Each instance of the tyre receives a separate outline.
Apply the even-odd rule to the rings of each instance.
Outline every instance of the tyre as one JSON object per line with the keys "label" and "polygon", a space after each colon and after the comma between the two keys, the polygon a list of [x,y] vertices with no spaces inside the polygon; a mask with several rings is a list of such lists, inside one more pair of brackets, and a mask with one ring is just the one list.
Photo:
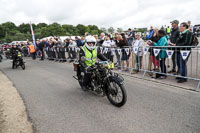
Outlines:
{"label": "tyre", "polygon": [[16,66],[16,62],[13,61],[12,65],[12,69],[18,68]]}
{"label": "tyre", "polygon": [[78,77],[78,81],[80,86],[83,91],[85,91],[85,89],[83,87],[83,78],[84,76],[82,72],[81,72]]}
{"label": "tyre", "polygon": [[110,88],[109,88],[107,92],[106,90],[106,95],[111,104],[117,107],[121,107],[121,106],[125,105],[125,104],[127,100],[127,94],[125,88],[123,84],[121,84],[115,80],[110,80]]}
{"label": "tyre", "polygon": [[25,66],[24,61],[21,66],[22,69],[25,70]]}

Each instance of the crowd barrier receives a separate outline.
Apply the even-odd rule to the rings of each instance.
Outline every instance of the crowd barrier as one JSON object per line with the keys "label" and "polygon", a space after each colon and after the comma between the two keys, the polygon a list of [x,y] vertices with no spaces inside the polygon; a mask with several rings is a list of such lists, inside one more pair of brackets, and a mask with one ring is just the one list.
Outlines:
{"label": "crowd barrier", "polygon": [[[98,50],[110,60],[114,63],[115,63],[115,68],[122,69],[120,70],[125,69],[131,73],[141,71],[139,72],[143,72],[143,76],[144,78],[147,73],[150,74],[154,74],[177,77],[193,80],[199,81],[196,89],[197,91],[200,87],[200,57],[199,59],[200,51],[200,46],[195,46],[197,47],[191,46],[151,46],[145,45],[142,47],[125,47],[121,48],[115,47],[110,48],[108,47],[98,47]],[[72,60],[76,60],[78,58],[78,54],[80,50],[80,48],[69,48],[71,49],[67,49],[70,51]],[[187,76],[181,76],[180,74],[184,66],[183,67],[184,62],[187,62],[187,68],[185,68],[187,71]],[[172,59],[175,59],[175,67],[177,74],[173,73],[168,73],[169,71],[173,69],[173,63]],[[163,60],[160,57],[163,52],[166,57],[163,63],[159,60]],[[161,72],[161,70],[164,66],[165,64],[166,66],[166,73]],[[122,61],[122,58],[129,59],[126,61]],[[180,62],[179,66],[180,70],[178,70],[178,68],[177,63]],[[123,68],[122,65],[124,62],[125,66]],[[126,63],[130,64],[127,67]],[[163,66],[159,64],[161,63],[164,65]]]}

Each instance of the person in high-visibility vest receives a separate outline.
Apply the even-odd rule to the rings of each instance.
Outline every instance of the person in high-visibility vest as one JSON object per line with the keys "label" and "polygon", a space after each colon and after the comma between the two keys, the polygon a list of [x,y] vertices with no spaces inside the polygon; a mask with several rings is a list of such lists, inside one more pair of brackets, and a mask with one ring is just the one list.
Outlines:
{"label": "person in high-visibility vest", "polygon": [[37,59],[36,58],[36,52],[35,47],[32,43],[31,41],[29,47],[30,54],[33,60]]}
{"label": "person in high-visibility vest", "polygon": [[168,36],[171,32],[171,28],[168,26],[166,30],[167,30],[167,31]]}
{"label": "person in high-visibility vest", "polygon": [[99,50],[97,50],[96,43],[97,43],[96,39],[92,36],[87,36],[85,39],[85,43],[83,47],[81,49],[79,55],[79,62],[81,66],[82,71],[84,71],[83,85],[83,89],[86,90],[87,90],[88,87],[86,87],[91,85],[90,82],[91,81],[90,78],[91,78],[90,67],[96,63],[97,59],[98,58],[103,61],[107,61],[106,57],[103,56]]}

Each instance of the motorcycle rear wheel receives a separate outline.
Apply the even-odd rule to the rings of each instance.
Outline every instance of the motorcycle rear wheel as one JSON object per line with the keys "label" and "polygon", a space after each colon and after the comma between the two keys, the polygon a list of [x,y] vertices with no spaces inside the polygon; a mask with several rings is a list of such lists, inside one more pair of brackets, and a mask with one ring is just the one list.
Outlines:
{"label": "motorcycle rear wheel", "polygon": [[25,66],[24,61],[21,65],[21,67],[24,71],[25,70]]}

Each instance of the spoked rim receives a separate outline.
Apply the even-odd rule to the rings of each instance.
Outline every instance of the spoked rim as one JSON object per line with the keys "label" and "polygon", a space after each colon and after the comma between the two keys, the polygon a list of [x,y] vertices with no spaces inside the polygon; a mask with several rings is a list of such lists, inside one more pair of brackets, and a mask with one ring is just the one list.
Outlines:
{"label": "spoked rim", "polygon": [[115,82],[110,82],[110,88],[111,86],[110,94],[109,95],[111,99],[117,103],[121,103],[123,100],[123,93],[121,89],[120,85]]}

